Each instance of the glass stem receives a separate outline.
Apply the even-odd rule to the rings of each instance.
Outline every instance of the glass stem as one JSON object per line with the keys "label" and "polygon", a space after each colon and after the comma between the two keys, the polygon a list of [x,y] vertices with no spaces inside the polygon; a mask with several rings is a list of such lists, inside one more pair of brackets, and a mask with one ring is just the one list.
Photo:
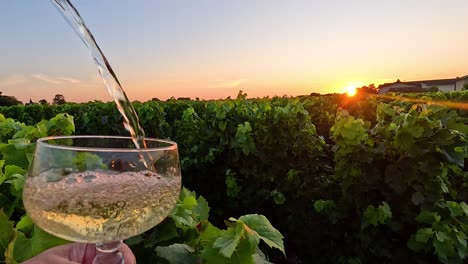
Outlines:
{"label": "glass stem", "polygon": [[124,263],[124,259],[122,253],[118,251],[122,243],[122,241],[114,241],[116,242],[112,242],[103,244],[96,244],[96,256],[93,261],[93,264],[122,264]]}

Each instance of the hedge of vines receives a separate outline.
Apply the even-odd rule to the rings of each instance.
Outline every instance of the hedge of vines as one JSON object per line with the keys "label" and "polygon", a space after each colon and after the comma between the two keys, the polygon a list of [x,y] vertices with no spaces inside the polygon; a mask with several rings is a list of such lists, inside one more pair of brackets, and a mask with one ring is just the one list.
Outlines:
{"label": "hedge of vines", "polygon": [[[229,216],[256,213],[264,214],[284,235],[287,259],[278,252],[269,252],[272,262],[280,263],[373,263],[378,261],[388,263],[398,261],[418,263],[442,262],[447,263],[463,263],[468,255],[467,241],[468,223],[468,174],[467,170],[468,144],[468,92],[452,93],[428,93],[423,95],[359,96],[353,98],[340,95],[279,98],[249,99],[242,93],[235,99],[211,101],[170,100],[165,102],[134,102],[147,136],[173,139],[179,144],[184,185],[205,197],[211,207],[210,221],[218,225]],[[127,135],[121,124],[121,119],[113,103],[90,102],[85,104],[68,104],[59,106],[35,105],[1,108],[0,112],[28,124],[32,124],[60,113],[67,113],[75,117],[76,134]]]}

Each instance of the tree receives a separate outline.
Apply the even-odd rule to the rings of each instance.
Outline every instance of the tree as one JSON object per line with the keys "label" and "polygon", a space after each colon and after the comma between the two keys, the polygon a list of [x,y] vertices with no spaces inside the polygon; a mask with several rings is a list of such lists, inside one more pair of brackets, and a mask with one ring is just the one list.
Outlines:
{"label": "tree", "polygon": [[48,103],[46,99],[42,99],[38,101],[40,103],[38,104],[44,105],[48,105]]}
{"label": "tree", "polygon": [[468,83],[465,83],[463,86],[462,91],[464,91],[468,90]]}
{"label": "tree", "polygon": [[379,91],[375,86],[374,84],[371,84],[367,86],[362,86],[361,88],[357,88],[357,93],[364,94],[364,93],[369,94],[378,94],[379,92]]}
{"label": "tree", "polygon": [[22,104],[22,102],[18,100],[13,96],[9,96],[1,95],[4,93],[0,91],[0,106],[11,106],[19,104]]}
{"label": "tree", "polygon": [[53,104],[56,105],[61,105],[66,103],[65,97],[64,96],[60,94],[56,94],[54,98],[53,99]]}

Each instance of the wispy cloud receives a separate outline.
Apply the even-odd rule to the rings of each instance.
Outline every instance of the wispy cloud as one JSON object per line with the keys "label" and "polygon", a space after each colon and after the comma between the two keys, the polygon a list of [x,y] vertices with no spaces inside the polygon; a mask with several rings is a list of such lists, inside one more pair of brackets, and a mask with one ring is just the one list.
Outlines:
{"label": "wispy cloud", "polygon": [[230,80],[226,80],[220,79],[222,80],[215,80],[211,82],[215,85],[212,86],[215,88],[233,88],[238,87],[243,84],[247,83],[249,81],[246,79],[240,79]]}
{"label": "wispy cloud", "polygon": [[56,77],[50,76],[43,74],[32,74],[31,77],[48,83],[53,84],[54,84],[72,83],[73,84],[80,83],[80,80],[68,77],[61,77],[63,76]]}
{"label": "wispy cloud", "polygon": [[75,84],[78,83],[80,83],[80,80],[68,77],[57,77],[57,79],[67,82]]}
{"label": "wispy cloud", "polygon": [[22,83],[23,83],[28,79],[23,75],[17,74],[13,74],[1,79],[0,80],[0,87],[4,87],[11,86]]}

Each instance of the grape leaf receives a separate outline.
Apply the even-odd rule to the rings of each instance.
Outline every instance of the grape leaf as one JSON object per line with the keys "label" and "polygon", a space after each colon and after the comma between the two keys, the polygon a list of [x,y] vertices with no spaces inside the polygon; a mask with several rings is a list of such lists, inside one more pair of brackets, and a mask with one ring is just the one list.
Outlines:
{"label": "grape leaf", "polygon": [[6,181],[6,176],[3,172],[3,169],[5,162],[4,160],[0,160],[0,186],[4,181],[5,179]]}
{"label": "grape leaf", "polygon": [[381,224],[385,224],[386,220],[392,217],[392,213],[390,207],[386,202],[382,202],[382,204],[377,207],[377,208],[372,205],[369,205],[366,209],[363,216],[362,228],[364,229],[365,228],[370,224],[374,226],[377,226]]}
{"label": "grape leaf", "polygon": [[464,214],[464,210],[460,204],[456,202],[452,201],[446,201],[445,204],[446,206],[449,210],[452,217],[462,216]]}
{"label": "grape leaf", "polygon": [[8,180],[4,183],[8,183],[12,185],[10,190],[12,195],[13,194],[16,197],[20,198],[22,197],[22,193],[23,187],[25,181],[25,177],[23,175],[19,174],[14,174],[8,178],[10,179]]}
{"label": "grape leaf", "polygon": [[236,225],[235,228],[231,227],[230,227],[225,231],[222,232],[218,239],[216,239],[213,245],[216,248],[220,248],[219,252],[224,256],[230,259],[234,251],[238,245],[241,237],[244,233],[244,230],[242,225]]}
{"label": "grape leaf", "polygon": [[233,262],[230,259],[225,257],[219,253],[219,249],[214,247],[212,242],[209,244],[205,245],[203,249],[200,254],[200,258],[201,257],[205,260],[207,264],[219,264],[217,263],[229,264]]}
{"label": "grape leaf", "polygon": [[24,233],[28,234],[33,231],[34,227],[34,224],[30,218],[26,215],[24,215],[16,225],[16,229],[23,232]]}
{"label": "grape leaf", "polygon": [[198,258],[194,254],[195,250],[191,247],[187,245],[183,244],[173,244],[173,245],[162,247],[164,246],[160,246],[155,249],[158,256],[166,260],[171,264],[194,264],[199,263]]}
{"label": "grape leaf", "polygon": [[467,215],[468,217],[468,206],[465,202],[461,202],[460,204],[461,208],[463,211],[466,217]]}
{"label": "grape leaf", "polygon": [[19,149],[12,143],[0,143],[0,151],[2,154],[6,164],[10,164],[19,166],[23,168],[24,168],[28,167],[29,163],[29,161],[26,155],[26,150],[24,149]]}
{"label": "grape leaf", "polygon": [[0,210],[0,256],[3,256],[14,233],[13,226],[13,222],[9,221],[8,216],[2,211],[4,210]]}
{"label": "grape leaf", "polygon": [[7,257],[18,262],[22,262],[32,257],[37,255],[46,250],[53,247],[69,243],[68,241],[61,239],[49,234],[41,229],[37,226],[34,226],[33,234],[31,238],[26,237],[25,234],[20,231],[15,231],[15,238],[13,242],[13,248]]}
{"label": "grape leaf", "polygon": [[205,198],[201,196],[200,195],[196,201],[196,205],[193,209],[193,213],[195,213],[197,222],[199,222],[204,221],[208,219],[209,215],[210,208]]}
{"label": "grape leaf", "polygon": [[244,227],[248,234],[249,235],[259,236],[260,239],[264,241],[267,245],[273,248],[277,248],[278,249],[285,254],[283,238],[285,237],[281,234],[278,230],[274,228],[266,217],[262,215],[254,214],[246,215],[240,217],[238,220],[239,221],[246,225]]}
{"label": "grape leaf", "polygon": [[415,236],[415,240],[418,242],[425,243],[431,238],[433,237],[434,231],[433,232],[432,228],[421,228],[419,229],[418,229]]}
{"label": "grape leaf", "polygon": [[195,196],[186,196],[181,202],[181,204],[184,209],[190,210],[197,205],[197,201]]}
{"label": "grape leaf", "polygon": [[[236,250],[235,251],[232,256],[232,261],[233,263],[246,264],[255,264],[254,257],[255,252],[256,254],[256,246],[253,245],[252,242],[247,239],[243,238],[244,239],[241,239]],[[255,243],[258,244],[258,241]]]}
{"label": "grape leaf", "polygon": [[5,168],[5,176],[8,178],[15,174],[19,174],[24,175],[26,172],[26,170],[18,166],[14,165],[6,165]]}
{"label": "grape leaf", "polygon": [[446,233],[442,231],[438,231],[437,233],[436,231],[436,236],[437,240],[440,240],[438,241],[443,242],[447,240],[451,240],[451,237]]}
{"label": "grape leaf", "polygon": [[439,258],[440,259],[444,262],[447,260],[448,256],[452,256],[455,255],[455,249],[452,243],[442,242],[436,239],[433,240],[433,244],[436,253]]}
{"label": "grape leaf", "polygon": [[201,234],[199,237],[199,241],[201,245],[213,244],[214,242],[221,233],[222,231],[218,228],[214,226],[211,223],[207,222],[203,222],[201,228]]}
{"label": "grape leaf", "polygon": [[422,210],[420,214],[417,216],[415,220],[420,223],[431,224],[431,225],[435,222],[436,222],[440,221],[441,217],[437,212],[428,211],[426,210]]}
{"label": "grape leaf", "polygon": [[156,226],[149,239],[145,242],[144,246],[147,248],[152,248],[156,245],[162,242],[166,242],[171,240],[177,237],[178,236],[176,223],[175,222],[172,218],[168,218]]}
{"label": "grape leaf", "polygon": [[70,243],[69,241],[56,237],[46,232],[37,226],[35,225],[32,237],[31,236],[32,250],[33,255],[36,255],[49,248],[65,244]]}

